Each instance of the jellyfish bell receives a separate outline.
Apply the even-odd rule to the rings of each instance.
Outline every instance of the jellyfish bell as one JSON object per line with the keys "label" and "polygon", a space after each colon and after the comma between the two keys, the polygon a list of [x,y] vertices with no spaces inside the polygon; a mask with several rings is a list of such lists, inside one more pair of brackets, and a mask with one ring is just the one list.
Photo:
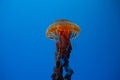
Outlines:
{"label": "jellyfish bell", "polygon": [[59,19],[61,20],[57,20],[49,26],[46,32],[46,35],[49,39],[54,40],[55,40],[55,41],[59,39],[59,38],[64,36],[66,38],[72,39],[76,38],[79,34],[80,33],[80,29],[78,25],[68,20],[64,19]]}

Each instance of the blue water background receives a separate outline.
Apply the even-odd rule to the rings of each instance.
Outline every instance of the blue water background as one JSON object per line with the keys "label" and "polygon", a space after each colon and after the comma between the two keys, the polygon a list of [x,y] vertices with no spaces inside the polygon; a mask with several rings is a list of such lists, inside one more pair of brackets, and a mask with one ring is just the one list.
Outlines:
{"label": "blue water background", "polygon": [[53,72],[54,62],[54,54],[56,50],[55,42],[48,39],[45,34],[48,26],[54,21],[58,19],[64,18],[72,21],[76,23],[80,26],[81,31],[79,37],[72,41],[72,47],[73,47],[70,58],[70,66],[74,71],[72,78],[72,80],[120,80],[120,0],[0,0],[0,80],[51,80],[50,76]]}

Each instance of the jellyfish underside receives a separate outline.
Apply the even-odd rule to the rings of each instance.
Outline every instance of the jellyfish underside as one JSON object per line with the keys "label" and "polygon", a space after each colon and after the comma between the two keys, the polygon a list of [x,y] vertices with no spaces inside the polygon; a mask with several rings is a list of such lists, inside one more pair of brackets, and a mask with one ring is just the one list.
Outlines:
{"label": "jellyfish underside", "polygon": [[[56,41],[56,46],[55,59],[56,63],[55,65],[54,72],[51,77],[52,77],[52,80],[71,80],[71,77],[73,73],[73,71],[69,66],[69,59],[72,48],[71,44],[70,39],[74,39],[79,33],[79,31],[80,31],[78,26],[75,24],[74,24],[67,20],[58,20],[52,24],[48,29],[46,35],[47,33],[47,37],[51,39]],[[63,70],[65,70],[66,74],[64,76],[63,74]]]}

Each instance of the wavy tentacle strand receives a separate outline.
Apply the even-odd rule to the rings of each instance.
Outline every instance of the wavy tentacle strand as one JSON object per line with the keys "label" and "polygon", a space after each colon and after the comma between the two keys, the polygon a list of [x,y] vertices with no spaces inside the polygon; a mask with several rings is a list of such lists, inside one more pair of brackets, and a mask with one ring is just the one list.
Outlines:
{"label": "wavy tentacle strand", "polygon": [[[55,57],[56,61],[56,64],[54,72],[52,76],[52,79],[55,80],[71,80],[71,77],[73,73],[73,71],[69,66],[69,61],[70,53],[72,49],[71,42],[70,44],[70,39],[68,38],[67,40],[66,36],[62,35],[61,37],[60,35],[60,39],[57,41],[56,45],[57,49]],[[63,67],[66,73],[65,76],[63,76]]]}

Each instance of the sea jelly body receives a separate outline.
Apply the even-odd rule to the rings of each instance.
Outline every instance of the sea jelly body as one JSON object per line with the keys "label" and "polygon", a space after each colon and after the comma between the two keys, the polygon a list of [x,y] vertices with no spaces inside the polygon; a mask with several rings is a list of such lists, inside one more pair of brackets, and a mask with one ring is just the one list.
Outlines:
{"label": "sea jelly body", "polygon": [[[57,20],[49,26],[46,32],[46,36],[50,39],[56,41],[56,45],[55,60],[55,65],[54,72],[51,77],[52,77],[52,80],[71,80],[71,77],[73,73],[73,71],[69,66],[69,59],[72,48],[72,46],[70,40],[74,39],[79,35],[80,31],[80,29],[78,25],[68,20],[64,19],[59,19],[61,20]],[[63,70],[65,70],[66,74],[64,76],[63,74]]]}

